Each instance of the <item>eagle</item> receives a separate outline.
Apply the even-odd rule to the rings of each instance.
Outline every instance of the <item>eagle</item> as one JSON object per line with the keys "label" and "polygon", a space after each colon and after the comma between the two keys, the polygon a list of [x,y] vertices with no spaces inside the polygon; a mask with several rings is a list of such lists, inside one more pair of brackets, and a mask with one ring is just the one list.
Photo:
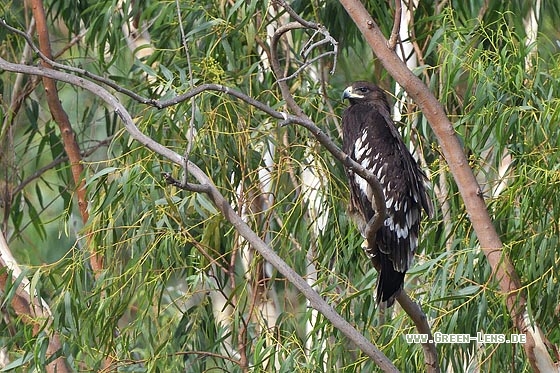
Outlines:
{"label": "eagle", "polygon": [[392,306],[396,297],[403,286],[405,274],[411,265],[418,243],[420,224],[423,211],[431,217],[433,208],[427,190],[427,178],[404,143],[390,115],[390,108],[384,91],[373,83],[358,80],[344,90],[343,99],[348,99],[350,104],[345,110],[342,117],[343,141],[343,150],[352,159],[373,173],[377,178],[382,188],[385,200],[386,214],[384,222],[374,235],[374,242],[369,242],[365,231],[376,212],[372,187],[361,177],[348,168],[345,169],[350,189],[350,202],[349,213],[356,222],[365,239],[363,247],[379,273],[378,278],[376,296],[378,303],[386,302],[387,307]]}

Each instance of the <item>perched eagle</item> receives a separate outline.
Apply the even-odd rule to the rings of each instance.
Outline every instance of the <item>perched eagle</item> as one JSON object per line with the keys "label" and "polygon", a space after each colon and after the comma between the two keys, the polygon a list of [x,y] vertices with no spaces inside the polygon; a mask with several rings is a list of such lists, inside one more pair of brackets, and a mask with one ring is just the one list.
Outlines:
{"label": "perched eagle", "polygon": [[[432,209],[431,201],[425,189],[426,177],[405,145],[391,118],[389,105],[384,92],[374,84],[358,80],[343,92],[343,99],[348,99],[351,105],[345,110],[342,118],[343,128],[343,149],[351,158],[375,174],[383,189],[387,214],[383,225],[375,234],[375,242],[364,241],[364,248],[379,272],[377,287],[377,303],[384,302],[390,307],[398,293],[402,288],[405,274],[410,266],[417,247],[422,209],[431,217]],[[351,170],[346,168],[351,193],[349,210],[363,234],[366,226],[375,213],[375,205],[372,189],[366,181]]]}

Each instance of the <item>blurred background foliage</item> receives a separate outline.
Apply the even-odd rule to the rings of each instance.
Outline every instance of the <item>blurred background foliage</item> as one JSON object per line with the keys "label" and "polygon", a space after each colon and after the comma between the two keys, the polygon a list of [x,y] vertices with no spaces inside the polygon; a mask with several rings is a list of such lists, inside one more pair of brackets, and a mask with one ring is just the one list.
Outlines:
{"label": "blurred background foliage", "polygon": [[[118,119],[91,94],[59,82],[60,96],[84,153],[90,220],[83,227],[75,205],[73,185],[58,128],[51,118],[41,85],[33,86],[34,78],[25,77],[23,83],[30,90],[9,127],[2,127],[2,184],[15,192],[10,210],[3,215],[10,247],[38,293],[53,307],[53,326],[63,336],[63,354],[74,370],[99,370],[106,355],[120,371],[241,371],[240,358],[254,371],[373,371],[375,366],[320,316],[315,320],[304,299],[289,283],[255,256],[244,267],[245,244],[204,195],[180,191],[165,184],[162,171],[180,178],[179,169],[130,139]],[[537,45],[527,47],[523,21],[533,1],[421,1],[414,14],[413,31],[420,63],[415,70],[446,108],[479,179],[496,226],[528,294],[530,314],[553,344],[560,345],[559,313],[560,139],[559,37],[560,7],[555,1],[541,1]],[[422,371],[424,359],[420,345],[407,344],[403,334],[416,332],[409,318],[397,307],[381,325],[373,296],[376,274],[360,248],[361,238],[346,214],[348,194],[343,169],[302,127],[283,127],[254,108],[227,95],[208,92],[164,110],[147,107],[119,94],[143,132],[181,154],[188,146],[190,120],[194,126],[190,159],[203,169],[260,236],[299,273],[306,274],[309,252],[317,271],[315,287],[349,321],[378,346],[402,371]],[[156,99],[173,97],[205,82],[231,86],[281,111],[285,107],[266,57],[270,36],[266,30],[286,23],[286,15],[269,1],[179,1],[188,50],[182,46],[176,4],[169,1],[65,1],[46,0],[54,53],[71,44],[56,60],[102,75],[143,96]],[[511,318],[476,239],[451,176],[427,122],[413,103],[407,104],[404,112],[405,134],[425,162],[433,186],[436,216],[425,224],[416,264],[407,277],[406,288],[426,313],[434,331],[445,333],[515,333]],[[293,1],[293,9],[305,18],[323,24],[340,43],[336,74],[329,75],[334,60],[324,58],[288,82],[295,99],[308,115],[340,145],[341,92],[351,80],[371,79],[391,93],[395,83],[383,70],[338,1]],[[441,366],[450,371],[526,371],[530,368],[520,345],[471,344],[438,344]],[[20,371],[40,370],[44,362],[44,335],[33,336],[21,321],[6,316],[0,323],[0,345],[6,346],[11,368]],[[313,32],[298,29],[282,40],[281,62],[292,74],[301,63],[300,51]],[[151,54],[136,59],[123,34],[132,21],[149,31]],[[31,15],[24,1],[3,3],[0,16],[20,30],[27,30]],[[21,61],[25,41],[0,27],[1,53],[9,61]],[[391,30],[393,2],[368,1],[367,6],[386,36]],[[8,119],[16,75],[1,73],[2,117]],[[106,270],[95,281],[87,262],[92,247],[105,257]],[[319,182],[318,200],[307,199],[305,173],[311,171]],[[270,303],[278,316],[271,325],[259,305]],[[444,202],[450,215],[441,213]],[[10,292],[4,288],[4,305]]]}

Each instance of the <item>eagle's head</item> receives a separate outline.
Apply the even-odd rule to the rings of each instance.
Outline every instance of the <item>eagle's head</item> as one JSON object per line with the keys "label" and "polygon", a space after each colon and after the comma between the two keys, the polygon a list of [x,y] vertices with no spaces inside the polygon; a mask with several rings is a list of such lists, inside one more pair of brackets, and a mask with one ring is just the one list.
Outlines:
{"label": "eagle's head", "polygon": [[387,102],[385,94],[383,90],[376,85],[372,83],[364,81],[357,81],[345,89],[342,96],[342,99],[348,99],[351,104],[357,104],[361,103],[365,104],[369,103],[372,104],[383,103]]}

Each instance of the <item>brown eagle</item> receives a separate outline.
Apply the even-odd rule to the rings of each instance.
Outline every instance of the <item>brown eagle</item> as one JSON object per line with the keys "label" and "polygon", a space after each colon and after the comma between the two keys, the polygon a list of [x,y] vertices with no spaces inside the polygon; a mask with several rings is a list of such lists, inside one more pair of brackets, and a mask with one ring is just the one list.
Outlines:
{"label": "brown eagle", "polygon": [[[375,234],[375,242],[364,241],[364,248],[379,273],[377,287],[377,303],[384,302],[390,307],[403,286],[404,277],[411,264],[417,248],[422,209],[431,217],[432,211],[432,204],[426,189],[427,178],[405,145],[391,118],[389,105],[384,92],[377,85],[359,80],[350,86],[343,92],[343,99],[348,99],[351,105],[345,110],[342,118],[343,128],[343,150],[354,160],[373,173],[379,181],[383,189],[387,214],[383,225]],[[365,226],[375,214],[374,198],[372,189],[366,181],[351,170],[346,168],[351,193],[350,200],[350,212],[364,235]]]}

